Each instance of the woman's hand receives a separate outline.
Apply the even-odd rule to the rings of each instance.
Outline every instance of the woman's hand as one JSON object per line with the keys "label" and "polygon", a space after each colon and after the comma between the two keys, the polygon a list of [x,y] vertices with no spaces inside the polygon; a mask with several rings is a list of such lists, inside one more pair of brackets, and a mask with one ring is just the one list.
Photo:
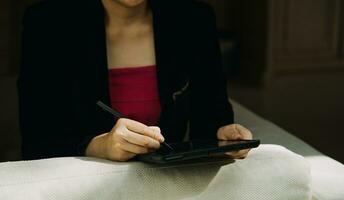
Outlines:
{"label": "woman's hand", "polygon": [[149,127],[139,122],[130,119],[120,118],[116,124],[110,132],[96,137],[91,141],[86,150],[86,155],[89,156],[98,157],[116,161],[126,161],[132,158],[138,154],[142,154],[147,153],[160,148],[160,143],[164,141],[164,138],[161,134],[159,127]]}
{"label": "woman's hand", "polygon": [[[219,129],[217,133],[217,138],[220,140],[248,140],[252,139],[252,133],[246,128],[238,124],[232,124],[230,125],[224,126]],[[245,158],[247,155],[249,151],[249,149],[244,149],[246,150],[235,151],[237,152],[228,152],[227,154],[231,156],[233,158]]]}

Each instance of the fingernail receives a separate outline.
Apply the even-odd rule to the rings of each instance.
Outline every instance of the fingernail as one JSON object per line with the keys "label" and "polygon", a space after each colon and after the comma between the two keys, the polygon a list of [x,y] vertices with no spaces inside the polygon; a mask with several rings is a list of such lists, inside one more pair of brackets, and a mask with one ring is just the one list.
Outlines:
{"label": "fingernail", "polygon": [[163,136],[161,136],[161,132],[156,130],[156,135],[158,140],[162,142],[165,140]]}

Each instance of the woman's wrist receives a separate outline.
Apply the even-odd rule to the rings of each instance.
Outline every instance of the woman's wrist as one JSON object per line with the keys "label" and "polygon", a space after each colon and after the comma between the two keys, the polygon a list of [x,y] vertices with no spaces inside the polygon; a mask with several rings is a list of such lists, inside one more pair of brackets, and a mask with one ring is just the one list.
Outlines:
{"label": "woman's wrist", "polygon": [[104,133],[93,138],[89,144],[88,145],[85,151],[85,156],[94,157],[100,158],[107,159],[107,139],[108,133]]}

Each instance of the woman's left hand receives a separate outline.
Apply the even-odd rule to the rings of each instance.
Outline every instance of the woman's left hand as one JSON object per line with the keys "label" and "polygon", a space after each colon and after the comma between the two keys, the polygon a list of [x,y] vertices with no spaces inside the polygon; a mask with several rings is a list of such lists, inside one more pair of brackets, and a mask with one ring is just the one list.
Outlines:
{"label": "woman's left hand", "polygon": [[[231,125],[227,125],[220,128],[217,133],[217,138],[220,140],[248,140],[252,139],[252,135],[251,131],[244,127],[238,124],[229,124]],[[237,151],[233,152],[229,152],[225,154],[232,156],[231,157],[236,159],[240,158],[244,158],[247,156],[250,149],[246,149],[244,150]]]}

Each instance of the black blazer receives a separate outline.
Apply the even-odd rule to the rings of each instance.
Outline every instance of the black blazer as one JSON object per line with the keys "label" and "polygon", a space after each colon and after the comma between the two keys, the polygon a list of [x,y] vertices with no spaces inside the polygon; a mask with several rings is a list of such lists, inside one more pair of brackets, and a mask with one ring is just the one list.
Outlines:
{"label": "black blazer", "polygon": [[[106,44],[104,17],[104,9],[100,0],[52,0],[39,3],[28,8],[23,18],[23,58],[20,76],[18,81],[20,105],[20,119],[22,138],[22,151],[24,159],[33,159],[50,157],[83,155],[84,151],[91,139],[97,135],[110,131],[115,123],[114,118],[97,107],[96,102],[100,100],[109,105],[110,101],[108,91]],[[233,123],[233,110],[227,99],[225,79],[222,71],[220,50],[218,43],[214,11],[204,3],[186,0],[150,0],[150,4],[153,14],[154,33],[159,92],[162,110],[159,125],[167,142],[181,141],[184,136],[188,122],[190,122],[190,139],[215,138],[218,128],[224,125]]]}

